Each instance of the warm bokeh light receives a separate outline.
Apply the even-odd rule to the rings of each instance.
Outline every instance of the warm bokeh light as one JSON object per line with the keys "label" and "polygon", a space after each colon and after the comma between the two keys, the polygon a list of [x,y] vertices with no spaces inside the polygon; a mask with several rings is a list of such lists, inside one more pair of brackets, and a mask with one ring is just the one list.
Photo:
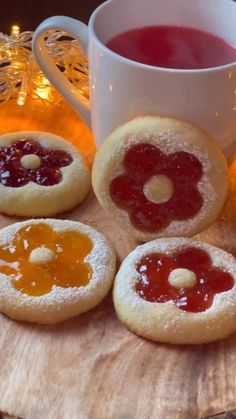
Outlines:
{"label": "warm bokeh light", "polygon": [[[0,135],[16,131],[44,131],[53,133],[63,137],[75,145],[86,159],[90,166],[94,158],[96,148],[91,133],[89,129],[50,83],[35,62],[32,55],[31,46],[33,32],[20,32],[20,25],[14,24],[11,28],[10,36],[4,36],[5,42],[1,48],[1,61],[3,64],[4,71],[2,76],[6,86],[13,86],[12,91],[8,90],[1,93],[0,98],[1,105],[0,110]],[[60,44],[52,35],[51,40],[51,44],[55,45],[55,51],[61,52],[62,48],[70,70],[67,75],[74,83],[78,88],[88,90],[88,80],[87,57],[80,55],[79,62],[67,61],[71,54],[70,42],[66,41]],[[73,41],[73,51],[77,50],[81,52],[80,44]],[[81,76],[78,76],[78,70],[81,66]],[[7,83],[9,78],[12,84]]]}
{"label": "warm bokeh light", "polygon": [[15,35],[13,36],[19,35],[20,31],[20,27],[17,25],[13,25],[11,28],[11,35]]}
{"label": "warm bokeh light", "polygon": [[18,95],[17,102],[18,105],[22,106],[24,105],[26,101],[27,93],[23,91],[20,91]]}
{"label": "warm bokeh light", "polygon": [[23,90],[17,98],[9,100],[0,106],[0,135],[16,131],[43,131],[62,136],[76,146],[85,158],[91,167],[95,152],[95,145],[90,131],[80,118],[78,114],[62,99],[56,103],[43,100],[36,100],[29,95],[26,96],[25,92]]}
{"label": "warm bokeh light", "polygon": [[38,86],[35,87],[35,95],[44,100],[50,101],[51,100],[52,90],[51,86],[47,78],[43,75],[42,76],[38,78],[37,83],[38,81]]}

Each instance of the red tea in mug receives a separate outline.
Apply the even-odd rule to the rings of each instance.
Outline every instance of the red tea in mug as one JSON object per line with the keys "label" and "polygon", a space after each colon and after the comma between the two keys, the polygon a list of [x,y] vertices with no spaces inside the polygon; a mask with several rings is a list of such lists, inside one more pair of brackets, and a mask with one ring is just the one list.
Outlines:
{"label": "red tea in mug", "polygon": [[224,40],[212,34],[196,29],[178,26],[152,26],[133,29],[122,33],[114,37],[107,43],[107,47],[116,53],[131,60],[150,65],[160,67],[178,69],[198,69],[215,67],[227,64],[236,61],[236,47],[229,44]]}

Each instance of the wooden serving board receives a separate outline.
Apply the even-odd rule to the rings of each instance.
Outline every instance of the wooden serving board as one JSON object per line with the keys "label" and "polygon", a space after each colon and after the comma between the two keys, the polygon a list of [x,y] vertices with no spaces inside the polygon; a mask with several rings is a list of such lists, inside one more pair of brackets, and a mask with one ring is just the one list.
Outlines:
{"label": "wooden serving board", "polygon": [[[114,311],[111,294],[99,306],[90,312],[55,326],[41,326],[15,322],[0,314],[0,410],[25,419],[191,419],[207,417],[217,414],[221,417],[235,417],[219,415],[236,408],[236,335],[218,343],[195,346],[175,346],[153,343],[142,339],[129,332],[118,320]],[[46,130],[63,135],[79,146],[90,162],[94,153],[94,147],[90,134],[75,114],[64,104],[47,111],[46,115],[41,120],[39,109],[35,112],[30,107],[23,110],[8,104],[0,108],[0,133],[23,129],[37,129]],[[62,218],[81,221],[88,224],[107,236],[113,245],[120,262],[136,245],[135,241],[118,227],[103,211],[91,193],[84,204],[70,213],[64,214]],[[213,226],[197,237],[231,252],[236,255],[236,226],[234,220],[234,200],[232,194],[221,217]],[[0,215],[0,228],[17,220]]]}

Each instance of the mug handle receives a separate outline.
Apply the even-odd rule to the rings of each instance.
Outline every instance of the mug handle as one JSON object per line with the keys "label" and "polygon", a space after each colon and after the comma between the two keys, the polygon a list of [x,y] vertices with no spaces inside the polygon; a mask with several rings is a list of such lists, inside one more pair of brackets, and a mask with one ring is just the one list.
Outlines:
{"label": "mug handle", "polygon": [[49,30],[62,30],[71,34],[75,38],[79,40],[84,51],[87,52],[88,46],[88,28],[86,24],[75,19],[64,16],[56,16],[45,19],[37,28],[32,39],[32,48],[33,54],[38,64],[48,79],[69,103],[80,115],[86,124],[91,127],[89,104],[89,101],[81,94],[78,91],[62,74],[53,62],[47,50],[45,43],[45,32]]}

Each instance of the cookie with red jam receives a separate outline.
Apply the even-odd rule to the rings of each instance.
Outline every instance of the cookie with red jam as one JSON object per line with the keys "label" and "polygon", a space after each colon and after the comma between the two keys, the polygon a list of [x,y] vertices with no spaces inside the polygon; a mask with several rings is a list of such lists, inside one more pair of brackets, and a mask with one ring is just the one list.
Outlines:
{"label": "cookie with red jam", "polygon": [[157,239],[139,246],[124,260],[116,277],[113,292],[114,304],[119,319],[133,332],[145,338],[155,341],[177,344],[199,344],[223,339],[236,331],[236,261],[234,257],[225,251],[205,243],[185,238],[168,238],[164,239]]}
{"label": "cookie with red jam", "polygon": [[137,118],[115,130],[103,143],[97,153],[92,172],[92,182],[95,193],[100,203],[114,218],[123,228],[133,233],[136,238],[142,241],[147,241],[157,237],[180,236],[191,236],[203,230],[216,219],[223,206],[227,192],[227,176],[228,168],[225,158],[218,146],[207,133],[188,123],[177,119],[154,116]]}
{"label": "cookie with red jam", "polygon": [[84,200],[90,188],[90,175],[89,170],[83,158],[75,147],[61,137],[49,133],[39,132],[15,132],[13,133],[0,136],[0,212],[10,215],[29,217],[51,216],[71,209],[80,203]]}

